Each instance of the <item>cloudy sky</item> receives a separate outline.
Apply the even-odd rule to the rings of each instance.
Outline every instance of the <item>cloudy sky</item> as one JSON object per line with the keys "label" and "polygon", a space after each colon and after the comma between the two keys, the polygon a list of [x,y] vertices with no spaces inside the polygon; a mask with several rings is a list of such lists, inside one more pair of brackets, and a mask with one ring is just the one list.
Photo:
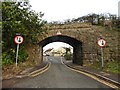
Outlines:
{"label": "cloudy sky", "polygon": [[42,18],[48,21],[64,21],[65,19],[69,19],[76,18],[81,16],[86,15],[90,13],[94,13],[98,14],[103,13],[110,13],[119,15],[118,14],[118,3],[120,0],[29,0],[31,5],[32,5],[32,9],[36,11],[36,12],[40,12],[40,11],[44,13],[45,13],[44,17]]}

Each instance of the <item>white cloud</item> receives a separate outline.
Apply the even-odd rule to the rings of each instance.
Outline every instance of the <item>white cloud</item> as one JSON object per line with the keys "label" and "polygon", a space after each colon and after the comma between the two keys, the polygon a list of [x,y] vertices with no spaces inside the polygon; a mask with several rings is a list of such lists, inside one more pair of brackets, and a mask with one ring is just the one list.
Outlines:
{"label": "white cloud", "polygon": [[42,11],[43,12],[45,13],[44,19],[49,20],[47,21],[62,20],[70,18],[75,18],[91,13],[106,13],[104,12],[109,13],[107,12],[114,14],[118,14],[118,1],[120,0],[36,0],[36,3],[35,0],[30,0],[30,4],[32,5],[32,9],[33,9],[38,12]]}

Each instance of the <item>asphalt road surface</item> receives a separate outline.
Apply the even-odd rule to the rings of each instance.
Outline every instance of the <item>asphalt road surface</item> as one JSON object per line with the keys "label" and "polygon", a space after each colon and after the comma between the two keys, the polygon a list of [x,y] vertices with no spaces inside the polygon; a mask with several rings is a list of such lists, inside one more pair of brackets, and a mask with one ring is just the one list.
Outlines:
{"label": "asphalt road surface", "polygon": [[84,75],[71,70],[61,63],[61,57],[54,57],[48,56],[48,61],[52,62],[51,63],[51,65],[49,69],[49,70],[35,77],[30,78],[26,78],[22,79],[13,86],[15,88],[111,88],[91,78]]}

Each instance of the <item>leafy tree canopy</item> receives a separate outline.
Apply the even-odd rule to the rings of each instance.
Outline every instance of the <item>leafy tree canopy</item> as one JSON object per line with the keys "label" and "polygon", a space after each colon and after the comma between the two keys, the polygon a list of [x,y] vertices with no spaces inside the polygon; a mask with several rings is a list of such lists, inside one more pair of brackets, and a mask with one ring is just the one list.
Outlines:
{"label": "leafy tree canopy", "polygon": [[36,11],[31,10],[31,5],[30,7],[29,2],[3,2],[2,5],[2,38],[3,48],[3,52],[5,49],[5,51],[9,49],[7,48],[14,48],[15,46],[14,42],[14,38],[16,34],[16,33],[20,33],[19,34],[24,36],[25,42],[24,40],[24,44],[31,43],[35,43],[37,40],[37,36],[41,34],[44,31],[42,27],[46,22],[42,20],[42,18],[44,14],[42,12],[38,13],[34,12]]}

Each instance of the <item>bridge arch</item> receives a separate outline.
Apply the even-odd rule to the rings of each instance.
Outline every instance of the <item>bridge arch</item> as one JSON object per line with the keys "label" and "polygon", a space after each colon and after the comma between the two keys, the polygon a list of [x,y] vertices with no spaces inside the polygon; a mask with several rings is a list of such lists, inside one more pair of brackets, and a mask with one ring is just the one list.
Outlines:
{"label": "bridge arch", "polygon": [[40,50],[40,55],[41,59],[40,57],[41,61],[43,58],[43,47],[48,44],[54,42],[63,42],[68,44],[72,46],[73,48],[73,60],[72,60],[74,64],[84,65],[83,64],[83,55],[82,42],[81,42],[74,38],[69,36],[63,35],[56,35],[48,37],[43,40],[39,42]]}

